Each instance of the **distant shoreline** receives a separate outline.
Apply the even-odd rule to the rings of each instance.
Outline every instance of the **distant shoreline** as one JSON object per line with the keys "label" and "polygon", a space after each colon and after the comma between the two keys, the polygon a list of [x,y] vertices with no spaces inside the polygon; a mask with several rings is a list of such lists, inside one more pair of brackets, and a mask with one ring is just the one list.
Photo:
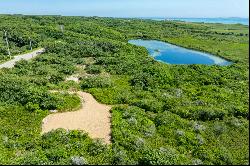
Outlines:
{"label": "distant shoreline", "polygon": [[191,18],[193,17],[187,18],[189,17],[120,17],[96,16],[91,16],[71,15],[56,15],[50,14],[52,15],[29,14],[4,14],[0,13],[0,15],[4,15],[25,16],[49,16],[68,17],[88,17],[101,18],[105,18],[124,19],[143,19],[147,20],[164,21],[183,21],[188,22],[207,23],[213,23],[232,24],[240,24],[249,26],[249,18],[243,17],[206,17],[200,17],[194,18],[196,17]]}
{"label": "distant shoreline", "polygon": [[21,15],[26,16],[73,16],[80,17],[78,16],[87,17],[95,17],[112,18],[122,18],[127,19],[125,18],[132,19],[130,18],[141,19],[236,19],[234,18],[239,19],[249,19],[249,17],[232,17],[234,16],[230,17],[164,17],[158,16],[160,17],[140,17],[134,16],[136,17],[126,17],[110,16],[98,16],[94,15],[90,16],[78,15],[68,15],[52,14],[27,14],[15,13],[17,14],[11,13],[0,13],[0,15],[18,15],[23,16]]}
{"label": "distant shoreline", "polygon": [[203,23],[201,22],[208,23],[214,23],[231,24],[237,24],[248,25],[249,27],[249,18],[233,17],[228,17],[222,18],[224,17],[208,18],[180,18],[176,17],[168,18],[166,16],[166,18],[146,17],[142,17],[137,19],[147,19],[159,21],[165,21],[163,20],[170,21],[179,21],[192,22]]}

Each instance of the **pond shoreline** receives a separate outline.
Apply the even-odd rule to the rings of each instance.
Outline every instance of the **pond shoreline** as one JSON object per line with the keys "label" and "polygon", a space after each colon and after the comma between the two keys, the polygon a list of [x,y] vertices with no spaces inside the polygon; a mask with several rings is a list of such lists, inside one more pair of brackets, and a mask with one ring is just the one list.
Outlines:
{"label": "pond shoreline", "polygon": [[227,61],[229,61],[233,63],[237,63],[233,60],[218,54],[211,52],[205,50],[199,49],[194,48],[185,46],[183,45],[177,44],[167,40],[164,40],[156,38],[131,38],[126,42],[129,42],[131,40],[154,40],[167,43],[175,46],[185,48],[193,51],[197,51],[202,53],[209,54],[219,57]]}
{"label": "pond shoreline", "polygon": [[227,58],[211,53],[203,51],[196,50],[192,48],[185,47],[175,44],[170,43],[172,42],[167,42],[160,40],[151,39],[147,40],[143,39],[131,39],[133,40],[128,40],[128,43],[146,48],[151,57],[153,57],[156,61],[160,61],[168,64],[179,65],[190,65],[194,64],[207,65],[214,65],[225,66],[232,65],[233,61],[227,59]]}

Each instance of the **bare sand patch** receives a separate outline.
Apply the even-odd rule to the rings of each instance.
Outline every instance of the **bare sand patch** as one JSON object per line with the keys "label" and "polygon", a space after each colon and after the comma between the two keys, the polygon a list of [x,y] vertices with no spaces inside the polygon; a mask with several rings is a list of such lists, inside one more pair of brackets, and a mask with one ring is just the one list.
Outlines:
{"label": "bare sand patch", "polygon": [[77,83],[79,83],[79,79],[78,76],[74,75],[71,76],[66,78],[66,81],[73,81]]}
{"label": "bare sand patch", "polygon": [[109,144],[111,143],[110,138],[111,140],[111,114],[110,112],[111,106],[106,105],[98,103],[91,94],[84,92],[78,91],[77,93],[81,98],[82,102],[82,106],[78,111],[72,112],[59,113],[51,114],[44,118],[42,124],[42,134],[46,133],[54,129],[62,128],[68,130],[82,130],[88,133],[91,138],[98,138],[103,139],[105,143]]}

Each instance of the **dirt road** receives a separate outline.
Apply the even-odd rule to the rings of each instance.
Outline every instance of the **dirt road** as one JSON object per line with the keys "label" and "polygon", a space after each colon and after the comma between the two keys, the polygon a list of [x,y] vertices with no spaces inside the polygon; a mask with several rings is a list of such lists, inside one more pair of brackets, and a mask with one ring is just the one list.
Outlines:
{"label": "dirt road", "polygon": [[32,52],[20,55],[14,56],[14,59],[13,59],[2,64],[0,64],[0,69],[3,68],[10,68],[14,67],[14,66],[16,62],[22,60],[20,59],[28,60],[37,56],[46,50],[43,48],[40,49],[36,50]]}

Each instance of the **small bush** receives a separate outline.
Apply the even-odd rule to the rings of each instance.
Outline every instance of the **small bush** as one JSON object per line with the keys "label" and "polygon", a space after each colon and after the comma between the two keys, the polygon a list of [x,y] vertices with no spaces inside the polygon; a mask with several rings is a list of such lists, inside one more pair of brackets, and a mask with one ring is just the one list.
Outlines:
{"label": "small bush", "polygon": [[89,145],[88,150],[89,154],[95,156],[99,154],[104,152],[106,149],[107,148],[104,143],[100,140],[95,140],[94,142]]}
{"label": "small bush", "polygon": [[158,101],[154,99],[143,99],[133,104],[136,106],[146,110],[147,111],[153,112],[155,113],[162,112],[163,110],[164,105],[163,103]]}
{"label": "small bush", "polygon": [[31,112],[35,111],[40,109],[39,104],[35,104],[31,102],[28,102],[25,106],[26,109]]}
{"label": "small bush", "polygon": [[197,123],[198,122],[194,122],[193,125],[193,127],[194,131],[200,133],[200,132],[205,130],[206,129],[205,126],[202,125]]}
{"label": "small bush", "polygon": [[109,79],[111,78],[106,77],[94,76],[92,77],[88,77],[83,79],[80,84],[81,84],[81,88],[83,89],[94,88],[106,88],[111,86],[112,84],[111,80]]}
{"label": "small bush", "polygon": [[219,124],[215,124],[214,129],[214,131],[216,135],[220,135],[225,131],[225,127],[224,126]]}
{"label": "small bush", "polygon": [[88,163],[86,159],[82,157],[76,156],[74,156],[70,158],[72,166],[73,165],[87,165]]}
{"label": "small bush", "polygon": [[163,147],[159,149],[148,149],[144,151],[142,156],[139,160],[139,164],[146,165],[169,165],[176,164],[178,163],[178,159],[179,157],[175,150],[171,148],[163,148]]}
{"label": "small bush", "polygon": [[90,65],[85,68],[85,69],[88,74],[100,74],[102,72],[103,68],[101,66],[97,65]]}
{"label": "small bush", "polygon": [[48,159],[44,153],[40,151],[36,151],[32,152],[27,152],[23,155],[19,157],[16,157],[12,164],[10,165],[18,163],[21,165],[44,165],[48,164],[49,160]]}
{"label": "small bush", "polygon": [[57,162],[61,160],[62,159],[66,158],[67,156],[67,151],[66,153],[65,149],[51,149],[46,152],[46,156],[50,161]]}
{"label": "small bush", "polygon": [[57,74],[53,74],[49,76],[49,80],[50,82],[55,84],[59,83],[59,82],[64,80],[64,75],[63,74],[55,73]]}
{"label": "small bush", "polygon": [[192,162],[193,165],[203,165],[203,164],[202,160],[198,159],[193,159]]}

